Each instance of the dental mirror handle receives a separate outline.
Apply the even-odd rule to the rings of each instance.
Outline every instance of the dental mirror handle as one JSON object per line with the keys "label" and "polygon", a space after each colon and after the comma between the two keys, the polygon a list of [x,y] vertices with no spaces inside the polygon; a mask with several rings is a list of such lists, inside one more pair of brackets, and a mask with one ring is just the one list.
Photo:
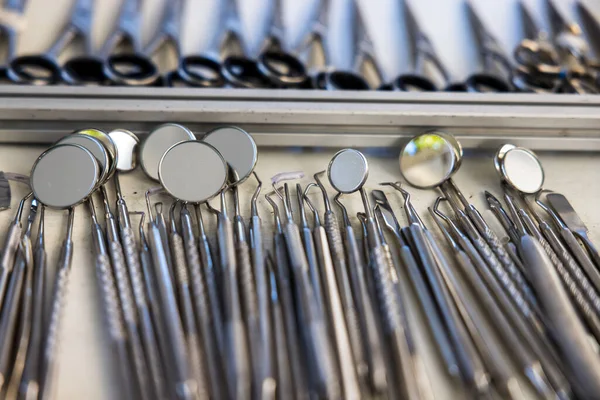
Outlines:
{"label": "dental mirror handle", "polygon": [[597,292],[600,292],[600,274],[595,266],[579,243],[576,238],[568,227],[564,227],[559,230],[560,235],[587,275],[592,283]]}
{"label": "dental mirror handle", "polygon": [[170,349],[169,353],[173,363],[173,374],[175,381],[177,399],[192,400],[198,397],[197,383],[191,369],[187,355],[187,348],[182,324],[175,295],[175,290],[171,278],[170,266],[164,250],[162,236],[159,228],[156,223],[150,222],[148,228],[148,236],[154,269],[155,281],[158,287],[159,301],[161,308],[161,314],[164,319],[165,332]]}
{"label": "dental mirror handle", "polygon": [[137,396],[136,381],[130,359],[126,333],[116,285],[111,268],[110,260],[107,254],[101,227],[97,224],[93,224],[92,229],[92,234],[96,248],[95,265],[97,279],[101,295],[107,328],[118,361],[120,376],[121,389],[124,396],[128,398],[134,398]]}
{"label": "dental mirror handle", "polygon": [[219,350],[214,333],[212,328],[213,324],[206,285],[202,271],[199,252],[194,237],[192,227],[192,222],[189,213],[184,209],[181,213],[181,222],[184,241],[186,260],[188,265],[194,314],[198,325],[198,331],[206,357],[205,365],[207,369],[207,373],[210,383],[210,394],[216,398],[221,398],[226,397],[223,392],[224,388],[223,381],[224,377]]}
{"label": "dental mirror handle", "polygon": [[[318,368],[319,384],[323,393],[329,398],[335,398],[342,395],[342,387],[345,394],[356,395],[360,393],[350,341],[343,309],[335,275],[333,262],[329,250],[325,229],[321,226],[316,226],[313,232],[316,251],[319,259],[324,279],[324,290],[329,301],[329,310],[331,314],[331,326],[333,342],[329,339],[325,322],[325,313],[308,304],[311,309],[307,312],[313,326],[311,330],[311,335],[313,350],[313,356]],[[289,242],[289,238],[297,237],[296,243],[300,241],[299,233],[295,225],[288,223],[285,227],[287,233],[286,238]],[[306,279],[304,278],[306,298],[314,297]],[[300,261],[303,256],[303,248],[296,246],[295,257]],[[301,268],[294,269],[306,278],[308,274],[303,273]],[[335,353],[338,357],[340,363],[336,363]],[[332,351],[336,343],[338,351]],[[291,256],[293,251],[288,248]]]}
{"label": "dental mirror handle", "polygon": [[[45,327],[44,337],[45,337],[41,355],[39,359],[40,364],[37,370],[40,371],[37,378],[39,395],[39,399],[47,399],[51,398],[51,393],[53,378],[56,372],[56,361],[60,330],[66,301],[66,297],[73,254],[73,242],[70,240],[65,240],[61,248],[51,300],[50,310],[47,328]],[[26,367],[24,375],[24,381],[28,382],[25,397],[29,396],[29,381],[28,376],[32,376]],[[32,364],[31,369],[36,368]]]}
{"label": "dental mirror handle", "polygon": [[262,223],[258,214],[251,217],[249,229],[249,233],[253,271],[256,283],[256,290],[258,305],[258,314],[260,338],[260,359],[262,359],[261,374],[261,382],[265,382],[266,379],[276,379],[276,369],[275,352],[273,344],[273,327],[271,317],[271,310],[269,284],[265,262],[265,258],[262,231]]}
{"label": "dental mirror handle", "polygon": [[377,327],[376,307],[370,294],[365,279],[365,267],[358,247],[354,230],[351,225],[347,225],[344,231],[347,254],[348,265],[354,285],[354,293],[356,294],[357,302],[363,322],[362,331],[364,335],[366,346],[368,350],[368,371],[370,384],[376,393],[384,393],[387,389],[388,385],[383,344],[380,337]]}
{"label": "dental mirror handle", "polygon": [[[42,247],[37,242],[33,255],[33,264],[34,268],[33,277],[33,297],[32,322],[30,344],[28,350],[28,354],[23,371],[22,380],[19,390],[20,395],[26,395],[31,389],[37,398],[40,391],[40,377],[39,373],[43,352],[46,324],[46,317],[45,288],[47,268],[47,255],[44,248],[42,238]],[[64,249],[64,243],[61,249],[61,260]]]}
{"label": "dental mirror handle", "polygon": [[141,330],[141,337],[143,342],[151,376],[152,386],[157,396],[161,398],[166,395],[160,356],[158,349],[157,340],[151,317],[141,265],[140,254],[138,253],[134,234],[131,227],[120,223],[120,235],[127,267],[133,290],[133,297],[136,304]]}
{"label": "dental mirror handle", "polygon": [[[456,378],[460,376],[460,372],[455,355],[442,322],[440,319],[439,312],[430,295],[425,281],[410,248],[404,244],[395,236],[398,246],[398,251],[400,259],[408,272],[409,278],[416,292],[427,319],[431,331],[435,339],[438,348],[446,366],[446,369],[450,376]],[[407,228],[403,228],[405,233],[410,235],[410,230]]]}
{"label": "dental mirror handle", "polygon": [[170,237],[170,241],[173,265],[176,282],[176,291],[179,297],[179,309],[184,331],[188,351],[187,353],[191,368],[196,378],[198,394],[202,398],[210,397],[210,392],[207,384],[204,360],[205,351],[200,341],[193,308],[191,296],[188,270],[183,239],[177,232],[171,232]]}
{"label": "dental mirror handle", "polygon": [[128,342],[131,352],[132,360],[135,366],[134,370],[140,387],[140,395],[144,398],[148,398],[150,385],[150,381],[143,348],[140,338],[136,311],[133,298],[133,293],[126,266],[125,258],[122,247],[119,241],[116,224],[114,218],[107,218],[106,222],[107,226],[107,245],[114,274],[126,328],[128,335]]}
{"label": "dental mirror handle", "polygon": [[229,385],[233,387],[232,393],[234,397],[244,398],[250,395],[252,378],[252,370],[248,347],[246,327],[243,318],[238,280],[238,272],[235,248],[233,222],[221,213],[218,218],[218,238],[221,261],[221,267],[224,272],[226,294],[225,321],[225,333],[228,340],[228,345],[225,349],[227,353]]}
{"label": "dental mirror handle", "polygon": [[212,318],[212,328],[215,334],[217,347],[222,360],[223,359],[225,350],[224,349],[223,317],[219,295],[218,287],[215,275],[215,267],[211,249],[207,238],[200,236],[198,239],[198,247],[201,264],[204,268],[204,272],[206,283],[210,308],[210,314]]}
{"label": "dental mirror handle", "polygon": [[578,384],[582,389],[583,393],[600,393],[600,361],[588,338],[586,329],[581,322],[550,260],[537,240],[527,235],[521,238],[520,245],[523,257],[530,269],[532,277],[532,281],[539,299],[545,310],[551,323],[563,355],[569,364]]}
{"label": "dental mirror handle", "polygon": [[275,263],[280,284],[280,288],[279,292],[281,300],[280,301],[285,327],[291,374],[295,397],[298,398],[304,398],[308,397],[306,370],[303,366],[305,358],[300,347],[300,333],[297,327],[294,302],[289,276],[289,260],[284,235],[281,233],[275,233],[274,238]]}
{"label": "dental mirror handle", "polygon": [[364,381],[367,367],[366,355],[364,351],[363,335],[361,334],[360,327],[359,318],[357,313],[356,302],[353,295],[348,274],[348,269],[343,241],[337,218],[333,211],[326,211],[324,215],[324,227],[327,237],[331,256],[335,267],[334,270],[338,284],[339,291],[344,313],[346,320],[348,333],[356,367],[355,370],[360,381]]}
{"label": "dental mirror handle", "polygon": [[326,306],[325,303],[323,285],[321,281],[321,270],[318,264],[318,260],[315,247],[315,243],[313,238],[313,234],[309,226],[302,228],[302,236],[305,252],[309,266],[309,271],[311,283],[312,284],[316,302],[322,308]]}
{"label": "dental mirror handle", "polygon": [[[18,314],[18,329],[14,344],[16,351],[12,363],[12,369],[10,379],[5,394],[6,398],[15,398],[17,397],[27,357],[32,330],[33,294],[33,252],[30,238],[27,234],[22,238],[21,245],[21,250],[25,257],[25,273],[22,292],[20,294],[20,308]],[[35,355],[39,356],[39,353]]]}

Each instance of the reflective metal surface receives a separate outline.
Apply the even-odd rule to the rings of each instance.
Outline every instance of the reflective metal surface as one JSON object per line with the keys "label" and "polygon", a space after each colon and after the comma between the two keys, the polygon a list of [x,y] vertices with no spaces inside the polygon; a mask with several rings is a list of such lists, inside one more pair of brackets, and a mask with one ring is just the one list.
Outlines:
{"label": "reflective metal surface", "polygon": [[31,188],[36,198],[46,206],[51,208],[64,209],[77,205],[86,199],[97,186],[100,168],[96,159],[90,151],[81,146],[72,144],[59,144],[44,152],[34,163],[31,173]]}
{"label": "reflective metal surface", "polygon": [[167,150],[174,145],[180,142],[195,139],[194,134],[187,128],[177,124],[169,123],[162,125],[151,131],[147,137],[141,145],[139,154],[141,167],[147,175],[152,179],[157,181],[159,180],[158,171],[160,160]]}
{"label": "reflective metal surface", "polygon": [[367,179],[369,170],[367,161],[364,155],[359,151],[352,149],[344,149],[334,155],[328,167],[328,175],[330,183],[338,192],[345,193],[352,193],[358,190],[363,186]]}
{"label": "reflective metal surface", "polygon": [[217,128],[207,133],[202,140],[216,148],[236,175],[237,179],[235,183],[241,183],[250,176],[257,162],[258,156],[258,150],[253,138],[248,132],[236,127],[229,126]]}
{"label": "reflective metal surface", "polygon": [[172,196],[179,200],[197,203],[206,201],[215,196],[223,189],[227,178],[227,163],[215,148],[208,144],[200,141],[187,141],[176,144],[165,153],[160,162],[158,173],[161,184]]}
{"label": "reflective metal surface", "polygon": [[541,163],[535,154],[529,150],[524,148],[515,147],[506,152],[503,158],[499,160],[501,176],[506,182],[519,191],[524,193],[531,194],[536,193],[542,188],[544,181],[544,172]]}
{"label": "reflective metal surface", "polygon": [[437,186],[451,177],[451,175],[457,170],[460,161],[456,147],[452,142],[448,140],[446,134],[435,132],[428,132],[417,136],[407,143],[401,151],[399,157],[400,171],[405,180],[413,186],[420,188],[431,188]]}
{"label": "reflective metal surface", "polygon": [[119,155],[117,163],[117,170],[125,172],[133,170],[137,165],[137,147],[139,143],[138,137],[130,131],[123,129],[117,129],[109,132],[109,136],[113,141],[117,149],[118,155]]}

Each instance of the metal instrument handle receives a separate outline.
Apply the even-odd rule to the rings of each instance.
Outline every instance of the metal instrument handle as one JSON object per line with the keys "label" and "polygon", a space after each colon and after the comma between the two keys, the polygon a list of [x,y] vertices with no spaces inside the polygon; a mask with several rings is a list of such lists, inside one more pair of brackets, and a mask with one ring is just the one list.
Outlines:
{"label": "metal instrument handle", "polygon": [[221,267],[225,273],[224,277],[226,282],[224,287],[226,291],[225,299],[228,303],[225,308],[225,333],[228,340],[225,350],[227,354],[229,384],[232,388],[232,395],[237,398],[246,398],[251,392],[252,371],[247,339],[247,334],[241,307],[241,299],[238,282],[238,272],[235,248],[233,225],[230,219],[220,214],[218,224],[218,237],[221,261]]}
{"label": "metal instrument handle", "polygon": [[170,236],[170,240],[176,283],[176,291],[179,296],[179,310],[182,322],[188,349],[188,358],[197,383],[198,393],[201,398],[205,398],[209,397],[209,390],[207,385],[204,359],[205,350],[200,342],[191,297],[189,278],[187,267],[185,249],[183,239],[178,233],[172,232]]}
{"label": "metal instrument handle", "polygon": [[109,259],[107,254],[97,253],[95,260],[96,274],[104,310],[106,321],[107,329],[117,357],[120,370],[121,382],[123,393],[127,398],[135,398],[137,391],[127,343],[127,335],[124,325],[122,311],[119,304],[119,298]]}
{"label": "metal instrument handle", "polygon": [[12,223],[9,228],[4,244],[1,256],[0,257],[0,306],[2,305],[5,295],[10,273],[13,269],[15,261],[15,257],[22,234],[22,229],[18,223]]}
{"label": "metal instrument handle", "polygon": [[366,343],[368,363],[368,371],[370,383],[376,393],[382,393],[386,391],[388,386],[383,345],[377,328],[376,309],[366,283],[365,278],[365,269],[362,258],[359,252],[353,227],[347,224],[345,231],[344,229],[348,263],[353,290],[356,295],[359,313],[362,317],[362,332],[365,338],[364,342]]}
{"label": "metal instrument handle", "polygon": [[420,397],[416,383],[414,367],[412,361],[411,346],[406,332],[397,294],[391,279],[390,270],[386,257],[384,249],[381,246],[371,249],[371,267],[373,274],[374,285],[384,328],[392,346],[394,360],[402,372],[403,380],[406,391],[406,398],[415,399]]}
{"label": "metal instrument handle", "polygon": [[568,227],[563,227],[559,232],[561,236],[589,278],[598,293],[600,291],[600,274],[595,266],[592,262],[571,231]]}
{"label": "metal instrument handle", "polygon": [[[117,238],[111,237],[111,230],[107,228],[108,234],[108,240],[107,245],[113,269],[116,284],[128,336],[128,342],[130,349],[135,372],[139,386],[140,393],[150,396],[149,390],[150,384],[146,362],[142,344],[140,338],[136,310],[134,305],[132,289],[131,288],[122,247]],[[144,396],[142,398],[149,398]]]}
{"label": "metal instrument handle", "polygon": [[146,289],[142,272],[140,257],[137,248],[134,234],[132,228],[120,224],[120,235],[127,267],[133,290],[133,298],[137,307],[141,330],[141,337],[143,342],[151,376],[153,388],[158,397],[163,397],[166,395],[164,378],[164,373],[161,366],[161,358],[159,353],[155,331],[153,325],[146,294]]}
{"label": "metal instrument handle", "polygon": [[197,384],[192,374],[187,354],[187,348],[182,324],[175,295],[175,292],[171,278],[170,268],[164,248],[161,233],[159,227],[154,223],[149,223],[149,245],[152,255],[154,269],[159,296],[159,303],[161,307],[161,314],[164,319],[165,332],[168,339],[167,342],[170,346],[170,353],[173,361],[174,373],[174,378],[177,389],[177,395],[179,399],[192,399],[197,398]]}
{"label": "metal instrument handle", "polygon": [[[312,326],[311,330],[313,351],[313,355],[319,372],[318,377],[320,386],[327,398],[336,398],[341,397],[342,392],[351,397],[360,393],[353,357],[348,330],[339,291],[337,285],[333,264],[325,230],[322,226],[317,226],[313,232],[314,236],[315,246],[324,276],[324,282],[332,320],[331,325],[334,340],[330,341],[327,335],[324,313],[317,311],[310,304],[306,306],[311,310],[307,314]],[[298,243],[300,239],[297,227],[293,224],[285,224],[286,239],[295,238],[294,242]],[[298,275],[301,280],[304,276],[304,291],[308,299],[314,306],[314,301],[308,282],[307,275]],[[335,358],[336,353],[338,357],[340,370],[337,370]],[[332,351],[335,344],[337,348],[337,352]],[[324,335],[318,337],[314,335]],[[337,377],[341,374],[341,379]]]}
{"label": "metal instrument handle", "polygon": [[537,294],[551,322],[563,354],[583,391],[587,393],[600,393],[600,362],[588,339],[587,333],[567,295],[554,268],[552,263],[537,240],[530,236],[522,236],[520,246],[525,261],[529,267],[533,278],[532,283],[536,289]]}

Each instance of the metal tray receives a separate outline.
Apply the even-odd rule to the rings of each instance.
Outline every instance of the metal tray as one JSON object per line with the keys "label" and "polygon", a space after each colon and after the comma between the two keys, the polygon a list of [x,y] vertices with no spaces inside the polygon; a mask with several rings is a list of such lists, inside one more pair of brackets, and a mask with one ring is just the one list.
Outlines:
{"label": "metal tray", "polygon": [[49,143],[71,131],[87,125],[109,130],[118,126],[142,134],[163,121],[177,121],[200,133],[219,125],[229,124],[238,125],[251,132],[260,146],[377,147],[396,147],[402,140],[426,129],[442,129],[455,135],[466,148],[494,148],[507,141],[536,150],[587,151],[600,151],[600,96],[520,94],[331,92],[288,90],[276,91],[270,90],[89,87],[46,87],[0,86],[0,143]]}

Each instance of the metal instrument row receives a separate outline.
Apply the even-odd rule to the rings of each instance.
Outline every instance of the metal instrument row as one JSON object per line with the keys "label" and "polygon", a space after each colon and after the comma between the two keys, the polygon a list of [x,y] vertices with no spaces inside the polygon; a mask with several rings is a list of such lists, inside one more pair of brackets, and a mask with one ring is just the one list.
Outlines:
{"label": "metal instrument row", "polygon": [[[476,207],[470,204],[452,179],[462,163],[462,148],[453,137],[442,132],[426,132],[413,138],[400,150],[400,175],[411,187],[439,189],[442,194],[429,209],[427,219],[412,206],[410,192],[398,182],[382,183],[378,190],[366,190],[369,168],[367,159],[359,150],[343,149],[334,155],[326,169],[315,174],[312,182],[291,186],[289,181],[304,179],[302,172],[283,172],[271,178],[272,187],[265,195],[256,168],[258,150],[250,134],[237,127],[222,127],[198,136],[179,124],[163,124],[151,132],[140,145],[135,134],[119,129],[107,133],[88,128],[66,136],[38,157],[29,177],[5,172],[0,189],[6,207],[8,180],[28,184],[32,192],[23,199],[10,226],[0,260],[0,377],[0,389],[6,398],[50,398],[73,249],[72,229],[76,205],[86,203],[90,215],[95,267],[107,333],[120,373],[122,398],[164,399],[375,398],[434,399],[435,392],[407,305],[408,292],[415,293],[447,375],[470,397],[520,399],[532,389],[543,399],[593,399],[600,391],[600,296],[600,257],[585,228],[565,196],[543,189],[544,172],[535,154],[526,149],[505,144],[497,153],[493,163],[505,186],[501,197],[485,191],[486,201],[503,229],[496,232]],[[44,235],[44,208],[69,210],[68,226],[58,265],[51,279],[47,275]],[[138,161],[148,178],[161,184],[146,191],[147,211],[129,213],[118,175],[136,168]],[[250,202],[251,218],[242,216],[241,185],[257,184]],[[364,209],[354,218],[344,204],[350,195],[360,195]],[[259,214],[264,199],[274,211],[269,227]],[[387,197],[402,195],[405,223]],[[152,199],[162,191],[174,198],[170,206]],[[101,198],[103,219],[98,217],[93,198]],[[32,201],[25,225],[20,222],[28,199]],[[117,196],[113,207],[108,187],[112,180]],[[40,226],[33,246],[32,226],[38,217]],[[139,229],[131,222],[132,215],[141,215]]]}
{"label": "metal instrument row", "polygon": [[[599,63],[590,56],[590,49],[581,26],[564,14],[554,0],[546,0],[552,27],[551,35],[542,28],[536,16],[523,1],[519,0],[526,36],[510,57],[482,21],[470,0],[465,0],[471,23],[477,38],[481,63],[464,81],[454,78],[437,54],[433,44],[412,11],[409,0],[402,0],[406,17],[405,25],[413,39],[411,70],[396,77],[384,77],[368,33],[365,28],[360,7],[357,8],[355,55],[355,66],[350,70],[336,69],[331,63],[331,43],[327,40],[329,23],[332,18],[328,0],[321,0],[312,24],[300,43],[290,44],[285,42],[281,0],[273,0],[271,26],[259,52],[248,49],[241,29],[235,0],[223,0],[217,20],[219,30],[201,54],[183,55],[180,50],[180,28],[184,0],[167,1],[163,18],[152,40],[144,46],[140,38],[140,16],[141,0],[124,0],[115,28],[99,51],[94,50],[90,39],[93,11],[93,0],[75,0],[70,20],[54,43],[43,55],[16,55],[17,30],[7,22],[3,27],[8,43],[5,77],[8,82],[37,85],[65,84],[76,85],[177,86],[209,88],[227,87],[244,88],[284,88],[334,90],[438,91],[495,92],[574,93],[582,94],[599,92]],[[169,44],[176,50],[176,66],[168,71],[160,71],[153,58]],[[83,41],[83,52],[61,64],[58,59],[65,48],[78,37]],[[600,23],[580,0],[577,7],[592,33],[600,32]],[[24,11],[26,0],[10,0],[5,3],[5,13],[20,15]],[[309,56],[314,48],[320,54],[319,58]],[[365,75],[367,70],[375,72],[373,77]]]}

